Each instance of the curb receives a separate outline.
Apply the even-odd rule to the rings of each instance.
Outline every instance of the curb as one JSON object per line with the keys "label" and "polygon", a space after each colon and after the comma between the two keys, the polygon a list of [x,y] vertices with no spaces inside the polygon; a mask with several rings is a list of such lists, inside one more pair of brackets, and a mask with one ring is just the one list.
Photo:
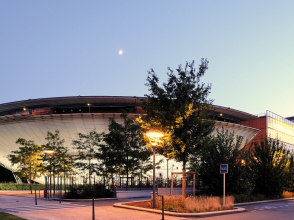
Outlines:
{"label": "curb", "polygon": [[[177,213],[168,211],[164,211],[164,215],[167,215],[179,217],[199,217],[199,218],[203,217],[216,216],[230,214],[244,212],[246,211],[245,208],[241,208],[237,207],[232,210],[216,211],[212,212],[194,213]],[[161,210],[157,210],[145,208],[142,208],[133,206],[123,205],[123,203],[117,203],[112,206],[114,207],[123,208],[136,210],[150,212],[158,214],[162,214],[162,212]]]}
{"label": "curb", "polygon": [[294,198],[285,198],[283,199],[267,200],[256,201],[243,203],[236,203],[233,205],[238,206],[243,206],[257,204],[268,203],[272,202],[285,201],[290,200],[294,200]]}
{"label": "curb", "polygon": [[[93,200],[91,199],[61,199],[61,201],[68,202],[90,202]],[[99,199],[94,199],[94,201],[100,201],[115,200],[119,200],[116,198],[101,198]],[[52,198],[52,200],[60,201],[59,200],[59,198]]]}

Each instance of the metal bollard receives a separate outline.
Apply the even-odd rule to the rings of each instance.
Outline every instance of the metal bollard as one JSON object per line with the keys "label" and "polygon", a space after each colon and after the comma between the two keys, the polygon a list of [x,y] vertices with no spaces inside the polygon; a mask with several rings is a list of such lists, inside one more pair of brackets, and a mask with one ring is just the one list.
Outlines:
{"label": "metal bollard", "polygon": [[162,195],[162,220],[164,220],[164,195]]}
{"label": "metal bollard", "polygon": [[95,220],[95,210],[94,201],[94,197],[92,200],[92,207],[93,207],[92,211],[93,209],[92,214],[92,220]]}
{"label": "metal bollard", "polygon": [[36,188],[35,191],[35,205],[37,205],[37,199]]}

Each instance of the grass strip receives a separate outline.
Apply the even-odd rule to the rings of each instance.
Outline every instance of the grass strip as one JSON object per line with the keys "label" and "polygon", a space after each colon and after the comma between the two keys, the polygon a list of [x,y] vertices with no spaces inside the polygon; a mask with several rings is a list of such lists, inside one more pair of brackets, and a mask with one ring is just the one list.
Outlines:
{"label": "grass strip", "polygon": [[8,213],[2,212],[0,212],[0,219],[3,220],[27,220],[23,218],[21,218],[19,217]]}

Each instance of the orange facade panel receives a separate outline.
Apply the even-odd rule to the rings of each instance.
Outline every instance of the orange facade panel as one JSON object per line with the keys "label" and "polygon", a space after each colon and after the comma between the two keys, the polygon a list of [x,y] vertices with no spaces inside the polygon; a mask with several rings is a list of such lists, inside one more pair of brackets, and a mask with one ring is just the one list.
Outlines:
{"label": "orange facade panel", "polygon": [[265,138],[266,136],[266,116],[255,119],[241,122],[238,123],[245,126],[256,128],[260,130],[256,136],[247,144],[246,149],[250,146],[252,142],[258,141],[261,137]]}

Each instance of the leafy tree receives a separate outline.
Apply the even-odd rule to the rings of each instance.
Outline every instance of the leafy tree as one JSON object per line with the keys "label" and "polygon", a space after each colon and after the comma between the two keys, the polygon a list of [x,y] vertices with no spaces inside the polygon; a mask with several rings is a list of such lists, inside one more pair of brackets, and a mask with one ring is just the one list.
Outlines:
{"label": "leafy tree", "polygon": [[283,146],[277,141],[270,139],[265,139],[261,138],[258,142],[254,142],[251,147],[252,155],[252,169],[255,174],[254,178],[255,190],[258,194],[259,193],[266,195],[279,195],[283,193],[283,190],[288,178],[290,165],[289,152],[285,150]]}
{"label": "leafy tree", "polygon": [[[58,175],[60,173],[59,166],[59,156],[62,152],[66,150],[67,149],[63,146],[65,141],[62,139],[61,138],[58,130],[56,130],[55,133],[52,133],[48,131],[47,134],[46,138],[47,142],[43,147],[45,149],[45,153],[43,154],[44,170],[47,175],[51,177],[52,176]],[[46,150],[51,150],[54,152],[49,154],[47,152],[46,154]]]}
{"label": "leafy tree", "polygon": [[75,146],[79,153],[76,159],[79,161],[75,164],[82,170],[88,170],[89,179],[89,183],[91,186],[91,175],[94,173],[98,173],[99,169],[99,165],[97,155],[99,154],[100,146],[102,139],[102,134],[97,133],[94,129],[87,134],[78,133],[78,138],[77,140],[73,140],[73,145]]}
{"label": "leafy tree", "polygon": [[189,160],[190,156],[196,153],[203,147],[202,143],[204,138],[211,133],[214,127],[214,123],[210,118],[209,110],[212,100],[208,100],[208,96],[210,92],[211,86],[201,83],[200,79],[205,73],[208,68],[208,60],[202,59],[197,73],[194,67],[194,61],[186,64],[185,69],[181,65],[176,69],[177,75],[169,68],[167,83],[163,83],[163,87],[159,87],[159,79],[153,69],[148,72],[147,85],[151,94],[145,95],[147,99],[142,101],[142,106],[147,115],[139,117],[136,121],[141,124],[141,128],[146,132],[150,129],[160,130],[165,133],[164,141],[158,145],[163,149],[159,150],[160,153],[168,152],[168,158],[173,158],[177,161],[183,163],[183,172],[182,195],[186,196],[186,164]]}
{"label": "leafy tree", "polygon": [[294,159],[292,154],[289,160],[290,160],[290,162],[288,176],[286,183],[284,189],[285,187],[285,190],[290,192],[294,192]]}
{"label": "leafy tree", "polygon": [[[68,148],[60,153],[58,157],[59,159],[58,169],[59,171],[58,175],[63,175],[64,180],[65,182],[66,177],[69,177],[75,174],[74,168],[74,160],[73,155],[72,155],[68,153]],[[66,192],[66,184],[64,184],[64,189]]]}
{"label": "leafy tree", "polygon": [[20,138],[16,141],[16,143],[21,145],[17,151],[13,151],[11,152],[13,153],[8,156],[9,160],[12,164],[13,165],[17,164],[17,170],[16,174],[20,177],[27,178],[30,182],[30,188],[32,194],[32,180],[39,177],[42,172],[42,160],[41,155],[43,152],[43,147],[40,146],[35,144],[34,141],[30,140],[28,141],[24,139]]}
{"label": "leafy tree", "polygon": [[192,170],[196,169],[198,174],[199,178],[208,189],[211,194],[221,195],[223,191],[223,175],[220,174],[220,164],[228,164],[228,172],[226,175],[226,192],[229,194],[233,194],[246,193],[252,190],[252,173],[250,169],[250,153],[245,151],[240,150],[243,138],[242,136],[235,136],[234,133],[229,133],[229,130],[222,129],[222,131],[217,131],[216,137],[207,138],[205,146],[198,155],[193,156],[190,161]]}
{"label": "leafy tree", "polygon": [[142,133],[139,124],[134,123],[133,119],[128,118],[128,111],[124,112],[120,116],[123,120],[123,124],[118,123],[114,118],[109,118],[109,133],[105,135],[104,140],[108,146],[107,153],[104,152],[101,157],[108,155],[108,160],[105,160],[105,165],[108,169],[112,169],[112,172],[117,172],[120,174],[127,174],[127,186],[128,182],[129,173],[135,174],[141,167],[144,162],[149,160],[152,153],[150,149],[143,147],[146,145],[144,141]]}

